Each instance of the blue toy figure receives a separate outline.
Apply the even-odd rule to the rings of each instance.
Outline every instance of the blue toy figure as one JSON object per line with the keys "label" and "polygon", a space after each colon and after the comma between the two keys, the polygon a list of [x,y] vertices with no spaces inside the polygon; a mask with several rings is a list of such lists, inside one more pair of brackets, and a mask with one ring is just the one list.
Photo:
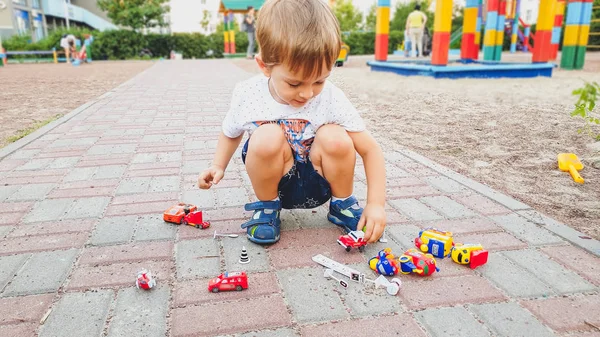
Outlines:
{"label": "blue toy figure", "polygon": [[380,251],[377,256],[370,259],[369,262],[370,268],[375,271],[379,274],[387,276],[393,276],[397,274],[399,270],[398,263],[395,259],[392,253],[390,248],[386,248]]}

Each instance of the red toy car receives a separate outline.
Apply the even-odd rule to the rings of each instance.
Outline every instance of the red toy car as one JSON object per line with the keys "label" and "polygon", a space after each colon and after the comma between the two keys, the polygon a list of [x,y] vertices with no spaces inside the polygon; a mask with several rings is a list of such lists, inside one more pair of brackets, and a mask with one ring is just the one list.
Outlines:
{"label": "red toy car", "polygon": [[208,286],[208,291],[211,292],[216,293],[220,291],[229,291],[234,290],[241,291],[248,288],[248,281],[246,272],[226,272],[213,279],[210,280]]}
{"label": "red toy car", "polygon": [[197,206],[190,204],[180,203],[173,206],[168,209],[164,212],[163,217],[164,221],[178,224],[182,224],[183,219],[186,214],[197,211]]}
{"label": "red toy car", "polygon": [[337,242],[346,249],[347,253],[353,248],[358,248],[359,252],[363,252],[367,243],[364,239],[364,231],[352,231],[347,234],[340,236]]}
{"label": "red toy car", "polygon": [[194,226],[194,227],[199,228],[205,229],[210,226],[210,222],[206,221],[203,221],[202,211],[198,211],[196,206],[191,204],[179,203],[165,211],[163,217],[165,222],[170,222],[178,224]]}
{"label": "red toy car", "polygon": [[425,254],[414,248],[408,250],[399,258],[400,266],[400,272],[404,274],[409,274],[414,273],[420,276],[428,276],[438,271],[439,273],[439,269],[436,265],[436,262],[434,257],[430,254]]}

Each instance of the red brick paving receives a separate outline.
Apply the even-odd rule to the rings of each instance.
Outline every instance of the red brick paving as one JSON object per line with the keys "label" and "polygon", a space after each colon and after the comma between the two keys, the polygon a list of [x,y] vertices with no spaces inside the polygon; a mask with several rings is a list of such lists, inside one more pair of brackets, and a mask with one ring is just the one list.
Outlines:
{"label": "red brick paving", "polygon": [[22,224],[18,226],[10,233],[9,237],[29,236],[46,235],[61,234],[82,232],[87,233],[91,233],[91,232],[98,220],[92,219],[78,219],[76,220],[67,220],[43,222],[28,224]]}
{"label": "red brick paving", "polygon": [[218,233],[233,233],[238,234],[241,236],[246,236],[246,230],[240,227],[243,221],[239,220],[228,220],[226,221],[210,221],[211,224],[209,228],[205,229],[200,229],[190,226],[183,226],[179,227],[178,236],[180,240],[186,240],[199,238],[212,237],[215,231]]}
{"label": "red brick paving", "polygon": [[110,204],[106,211],[105,216],[135,215],[150,214],[163,214],[164,211],[173,205],[173,201],[159,201],[155,202],[135,203],[125,204]]}
{"label": "red brick paving", "polygon": [[83,156],[81,160],[77,163],[76,167],[90,167],[120,165],[125,165],[129,164],[133,155],[131,154],[115,154],[117,155],[103,156]]}
{"label": "red brick paving", "polygon": [[49,308],[55,294],[45,294],[43,295],[38,295],[14,297],[4,298],[0,298],[0,325],[12,324],[17,323],[39,321]]}
{"label": "red brick paving", "polygon": [[233,302],[220,302],[194,306],[190,305],[184,308],[177,308],[172,310],[172,324],[171,331],[172,335],[177,337],[188,336],[203,336],[229,334],[237,332],[287,326],[291,324],[291,318],[283,299],[280,295],[274,295],[267,297],[252,298]]}
{"label": "red brick paving", "polygon": [[362,335],[369,336],[389,336],[396,335],[417,337],[418,336],[427,336],[423,330],[419,326],[410,314],[401,314],[399,315],[375,317],[362,319],[355,319],[344,321],[340,321],[313,326],[307,326],[301,327],[301,332],[302,336],[311,337],[352,336]]}
{"label": "red brick paving", "polygon": [[432,187],[428,186],[405,186],[405,187],[390,189],[392,188],[387,188],[387,196],[389,199],[406,198],[418,198],[422,197],[427,196],[441,195],[441,192]]}
{"label": "red brick paving", "polygon": [[[315,229],[303,229],[290,231],[286,231],[282,234],[279,242],[272,246],[271,246],[269,250],[283,249],[288,248],[298,248],[310,246],[330,246],[332,241],[335,243],[339,236],[343,234],[341,230],[337,228],[329,228],[323,229],[319,228]],[[343,248],[336,243],[341,248]]]}
{"label": "red brick paving", "polygon": [[15,337],[27,337],[36,336],[35,332],[38,326],[38,323],[22,323],[24,324],[6,325],[0,325],[0,336]]}
{"label": "red brick paving", "polygon": [[61,189],[55,189],[47,195],[47,198],[80,198],[85,197],[108,196],[112,196],[116,187],[114,186],[108,186],[106,187],[91,187],[83,188]]}
{"label": "red brick paving", "polygon": [[132,170],[130,169],[127,173],[127,177],[148,177],[161,176],[178,175],[180,171],[179,167],[175,168],[166,168],[144,169]]}
{"label": "red brick paving", "polygon": [[208,291],[208,283],[209,279],[204,279],[179,282],[176,287],[173,300],[173,307],[181,307],[200,304],[210,302],[217,302],[259,297],[267,295],[279,293],[281,290],[278,284],[276,275],[273,273],[249,273],[248,278],[249,286],[247,290],[222,292],[217,294]]}
{"label": "red brick paving", "polygon": [[399,187],[403,188],[407,186],[423,186],[428,184],[418,178],[414,177],[399,177],[397,178],[390,178],[389,177],[387,186],[388,188]]}
{"label": "red brick paving", "polygon": [[30,210],[34,204],[34,202],[3,202],[5,203],[0,203],[0,213],[26,212]]}
{"label": "red brick paving", "polygon": [[102,265],[126,262],[132,262],[146,259],[150,256],[154,260],[170,260],[173,255],[173,242],[166,241],[160,242],[144,242],[121,245],[101,247],[89,247],[84,250],[79,261],[79,265]]}
{"label": "red brick paving", "polygon": [[466,243],[478,243],[483,245],[488,251],[507,250],[512,250],[526,248],[527,245],[513,236],[505,232],[494,232],[496,233],[474,234],[468,234],[456,236],[456,241]]}
{"label": "red brick paving", "polygon": [[600,286],[600,258],[594,256],[579,248],[570,245],[568,246],[559,246],[542,248],[541,250],[546,254],[566,267],[573,270],[593,283],[597,286]]}
{"label": "red brick paving", "polygon": [[[272,266],[276,269],[297,268],[309,266],[316,266],[316,263],[312,259],[313,255],[322,254],[338,262],[347,264],[354,263],[366,263],[365,259],[362,254],[355,250],[348,252],[335,241],[333,241],[326,245],[318,245],[306,247],[300,247],[284,249],[269,249],[268,253]],[[272,248],[278,245],[273,245]]]}
{"label": "red brick paving", "polygon": [[60,184],[60,189],[74,189],[83,188],[83,189],[87,188],[110,187],[115,187],[119,185],[121,179],[96,179],[92,180],[88,180],[69,182],[64,182]]}
{"label": "red brick paving", "polygon": [[148,193],[132,194],[119,196],[115,196],[110,205],[130,204],[135,203],[142,203],[162,201],[166,201],[177,202],[179,194],[178,192],[155,192],[153,193]]}
{"label": "red brick paving", "polygon": [[128,286],[135,286],[135,280],[138,272],[143,269],[149,270],[156,279],[158,283],[167,283],[170,277],[173,264],[171,261],[141,261],[143,262],[121,263],[99,266],[79,266],[73,271],[66,289],[69,290],[82,290],[86,289]]}
{"label": "red brick paving", "polygon": [[54,183],[59,182],[63,179],[63,175],[49,176],[43,175],[38,176],[26,177],[7,177],[2,179],[2,183],[9,185],[18,185],[33,184],[50,183]]}
{"label": "red brick paving", "polygon": [[[600,327],[600,294],[592,295],[579,295],[568,297],[522,301],[521,303],[539,319],[553,329],[557,331],[562,332],[581,330],[594,330],[593,325]],[[592,325],[586,324],[585,322],[591,323]]]}
{"label": "red brick paving", "polygon": [[66,234],[60,234],[36,236],[14,237],[3,240],[0,244],[0,255],[11,255],[20,253],[75,248],[82,247],[88,239],[89,233],[68,233]]}
{"label": "red brick paving", "polygon": [[497,223],[490,219],[481,217],[482,218],[474,218],[450,220],[445,219],[433,221],[427,221],[419,222],[416,226],[423,228],[434,227],[440,230],[448,231],[453,233],[456,238],[461,236],[456,234],[474,233],[497,232],[503,231],[502,227],[498,226]]}
{"label": "red brick paving", "polygon": [[476,211],[486,216],[493,215],[510,214],[511,210],[481,195],[475,194],[474,195],[464,196],[451,196],[451,198]]}
{"label": "red brick paving", "polygon": [[472,303],[493,302],[505,300],[504,295],[490,284],[486,279],[478,276],[466,276],[435,278],[422,278],[417,276],[411,275],[411,279],[407,278],[403,278],[403,283],[399,294],[407,306],[411,309],[422,309],[430,307],[443,306],[453,306],[459,304]]}

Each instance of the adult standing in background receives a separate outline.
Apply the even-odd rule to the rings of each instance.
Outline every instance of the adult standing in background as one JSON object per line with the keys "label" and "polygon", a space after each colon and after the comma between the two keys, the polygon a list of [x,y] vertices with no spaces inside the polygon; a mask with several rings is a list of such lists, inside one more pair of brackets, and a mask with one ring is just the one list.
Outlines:
{"label": "adult standing in background", "polygon": [[[408,15],[405,28],[409,31],[409,35],[411,39],[412,49],[411,56],[416,56],[423,55],[423,38],[424,28],[427,22],[427,17],[421,10],[421,5],[417,4],[414,10]],[[418,55],[416,50],[418,46]]]}
{"label": "adult standing in background", "polygon": [[255,37],[255,10],[252,6],[248,6],[248,12],[244,18],[244,22],[248,38],[247,59],[254,59]]}

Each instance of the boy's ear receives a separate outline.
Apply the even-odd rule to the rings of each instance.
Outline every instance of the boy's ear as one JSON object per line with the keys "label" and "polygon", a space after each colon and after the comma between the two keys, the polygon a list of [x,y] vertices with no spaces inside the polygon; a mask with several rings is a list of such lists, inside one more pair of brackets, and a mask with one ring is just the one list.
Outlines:
{"label": "boy's ear", "polygon": [[259,54],[255,56],[255,59],[259,67],[263,73],[266,77],[271,77],[271,67],[267,66],[262,59],[260,55],[261,54]]}

